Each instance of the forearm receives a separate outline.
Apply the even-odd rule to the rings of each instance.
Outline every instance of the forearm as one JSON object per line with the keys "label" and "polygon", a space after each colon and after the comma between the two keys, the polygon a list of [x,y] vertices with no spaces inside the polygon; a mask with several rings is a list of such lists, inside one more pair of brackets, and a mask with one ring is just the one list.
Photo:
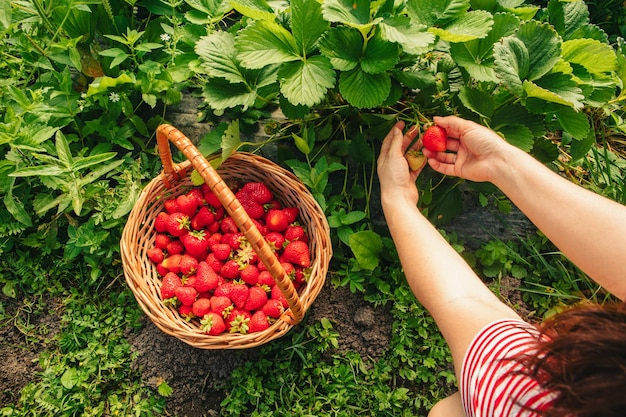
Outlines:
{"label": "forearm", "polygon": [[467,347],[477,332],[487,324],[495,320],[506,317],[518,317],[516,313],[500,301],[485,285],[463,259],[446,241],[439,232],[418,210],[413,203],[402,201],[401,197],[383,195],[383,205],[388,226],[395,243],[408,283],[416,297],[432,315],[450,346],[458,371]]}
{"label": "forearm", "polygon": [[516,149],[510,149],[498,162],[492,182],[501,189],[522,212],[574,263],[593,279],[622,300],[626,298],[626,207],[582,188],[553,172],[526,153]]}

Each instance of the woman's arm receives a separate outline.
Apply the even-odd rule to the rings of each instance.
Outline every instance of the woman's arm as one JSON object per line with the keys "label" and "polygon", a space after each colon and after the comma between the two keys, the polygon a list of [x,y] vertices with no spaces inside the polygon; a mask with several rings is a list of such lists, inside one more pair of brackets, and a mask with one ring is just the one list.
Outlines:
{"label": "woman's arm", "polygon": [[578,186],[550,170],[525,152],[507,143],[494,132],[473,122],[453,117],[435,118],[436,123],[447,130],[449,137],[448,149],[453,152],[436,154],[424,151],[432,168],[444,174],[457,176],[476,181],[489,181],[501,189],[523,213],[573,262],[593,279],[622,300],[626,299],[626,207]]}
{"label": "woman's arm", "polygon": [[496,320],[504,318],[520,318],[515,312],[499,300],[484,284],[462,258],[422,214],[417,208],[418,194],[415,184],[415,179],[419,172],[410,172],[403,151],[415,136],[418,130],[410,129],[406,135],[402,135],[403,123],[399,122],[385,138],[378,161],[378,174],[381,185],[381,200],[388,227],[397,249],[408,283],[417,298],[431,313],[450,347],[458,376],[466,350],[474,336],[486,325]]}

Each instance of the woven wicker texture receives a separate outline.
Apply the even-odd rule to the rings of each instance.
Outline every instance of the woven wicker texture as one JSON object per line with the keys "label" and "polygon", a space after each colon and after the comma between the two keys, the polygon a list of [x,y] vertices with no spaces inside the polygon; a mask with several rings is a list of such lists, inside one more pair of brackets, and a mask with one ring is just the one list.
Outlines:
{"label": "woven wicker texture", "polygon": [[[120,244],[121,254],[126,280],[142,309],[154,324],[166,334],[173,336],[194,347],[204,349],[237,349],[254,347],[282,336],[300,321],[323,287],[332,253],[329,227],[323,212],[306,187],[291,173],[271,161],[256,155],[242,152],[234,153],[215,170],[212,165],[182,133],[170,125],[161,125],[157,131],[157,140],[160,156],[163,163],[163,172],[151,181],[141,193],[130,214],[124,229]],[[154,219],[164,208],[165,200],[187,192],[193,185],[189,174],[194,169],[199,172],[207,184],[218,197],[228,213],[233,218],[271,274],[289,303],[289,307],[281,318],[264,331],[249,334],[227,333],[216,336],[207,335],[199,327],[196,321],[187,321],[173,308],[165,306],[160,296],[161,279],[154,264],[148,259],[147,250],[154,246],[155,233],[153,227]],[[283,206],[298,207],[300,212],[299,220],[307,232],[311,257],[311,273],[309,281],[297,293],[269,246],[234,195],[227,183],[242,182],[258,181],[266,184]],[[170,141],[183,152],[187,160],[179,164],[173,164],[170,149]]]}

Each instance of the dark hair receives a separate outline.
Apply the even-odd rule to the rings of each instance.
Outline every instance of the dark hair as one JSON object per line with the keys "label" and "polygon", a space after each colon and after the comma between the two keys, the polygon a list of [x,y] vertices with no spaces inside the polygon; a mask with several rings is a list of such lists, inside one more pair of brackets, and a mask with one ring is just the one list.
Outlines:
{"label": "dark hair", "polygon": [[548,319],[540,325],[539,329],[544,337],[536,354],[520,359],[526,367],[530,376],[534,378],[547,389],[556,393],[556,400],[551,408],[539,413],[546,417],[597,417],[626,417],[626,303],[614,302],[601,305],[584,305],[566,310]]}

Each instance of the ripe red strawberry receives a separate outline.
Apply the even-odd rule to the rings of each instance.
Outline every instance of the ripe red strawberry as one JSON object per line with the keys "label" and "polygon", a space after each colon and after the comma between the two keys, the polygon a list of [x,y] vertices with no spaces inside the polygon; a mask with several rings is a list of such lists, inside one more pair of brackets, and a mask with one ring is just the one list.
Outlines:
{"label": "ripe red strawberry", "polygon": [[163,233],[158,233],[155,237],[155,247],[165,250],[167,250],[167,246],[171,241],[170,237],[167,234]]}
{"label": "ripe red strawberry", "polygon": [[248,193],[251,199],[256,202],[262,204],[266,204],[272,201],[274,197],[271,191],[264,183],[260,182],[248,182],[242,186],[242,190]]}
{"label": "ripe red strawberry", "polygon": [[262,236],[265,236],[269,231],[269,230],[265,224],[261,221],[262,219],[256,220],[258,219],[251,219],[259,231]]}
{"label": "ripe red strawberry", "polygon": [[170,271],[163,266],[162,263],[160,263],[156,265],[157,272],[159,276],[164,276]]}
{"label": "ripe red strawberry", "polygon": [[195,301],[197,297],[198,293],[196,289],[192,287],[186,286],[182,286],[175,289],[175,295],[181,304],[191,306]]}
{"label": "ripe red strawberry", "polygon": [[189,321],[196,316],[193,313],[193,308],[192,306],[182,305],[182,304],[178,306],[178,311],[181,316],[187,321]]}
{"label": "ripe red strawberry", "polygon": [[179,276],[173,272],[169,272],[162,278],[160,293],[161,291],[161,298],[164,300],[169,299],[175,296],[175,290],[180,287],[182,287],[182,282]]}
{"label": "ripe red strawberry", "polygon": [[259,277],[259,270],[255,265],[251,264],[246,264],[240,271],[240,277],[244,282],[250,286],[256,285]]}
{"label": "ripe red strawberry", "polygon": [[198,209],[197,213],[191,218],[190,225],[193,230],[201,230],[215,221],[215,215],[207,206],[203,206]]}
{"label": "ripe red strawberry", "polygon": [[188,276],[183,276],[182,279],[183,282],[183,286],[193,287],[195,288],[197,279],[196,275],[190,275]]}
{"label": "ripe red strawberry", "polygon": [[270,209],[267,213],[265,219],[265,223],[269,231],[281,232],[286,229],[289,224],[289,220],[283,211],[279,209]]}
{"label": "ripe red strawberry", "polygon": [[201,321],[201,329],[210,335],[218,335],[222,333],[226,330],[226,324],[221,316],[212,312],[210,312],[204,316]]}
{"label": "ripe red strawberry", "polygon": [[218,198],[206,184],[203,184],[201,188],[205,200],[207,204],[217,209],[222,207],[222,205]]}
{"label": "ripe red strawberry", "polygon": [[287,218],[289,224],[294,223],[297,219],[299,215],[299,208],[295,207],[286,207],[282,209],[283,212]]}
{"label": "ripe red strawberry", "polygon": [[178,206],[179,211],[186,215],[190,218],[194,216],[198,207],[198,202],[194,196],[191,196],[184,194],[183,195],[179,195],[176,199]]}
{"label": "ripe red strawberry", "polygon": [[240,271],[239,268],[239,264],[233,259],[226,261],[220,270],[220,274],[225,278],[230,279],[238,279]]}
{"label": "ripe red strawberry", "polygon": [[206,257],[207,251],[208,253],[209,244],[208,240],[204,231],[200,230],[201,231],[191,231],[187,233],[180,237],[180,239],[184,246],[187,253],[188,254],[197,258],[201,256]]}
{"label": "ripe red strawberry", "polygon": [[309,249],[308,244],[302,241],[296,240],[290,242],[286,245],[281,258],[285,261],[307,268],[311,266],[311,262]]}
{"label": "ripe red strawberry", "polygon": [[195,287],[197,291],[201,293],[216,289],[218,285],[219,280],[217,274],[206,261],[200,261],[198,265],[196,272],[196,280]]}
{"label": "ripe red strawberry", "polygon": [[310,269],[306,269],[299,266],[295,268],[294,281],[296,283],[302,284],[308,282],[308,281],[310,277]]}
{"label": "ripe red strawberry", "polygon": [[257,285],[270,289],[275,285],[275,281],[273,277],[269,271],[265,270],[266,271],[260,271],[258,276]]}
{"label": "ripe red strawberry", "polygon": [[236,308],[242,309],[245,305],[248,297],[249,291],[250,290],[248,286],[242,283],[237,283],[233,282],[228,292],[228,296],[234,304]]}
{"label": "ripe red strawberry", "polygon": [[182,254],[174,254],[165,258],[161,263],[161,265],[169,271],[178,274],[180,271],[180,263],[182,258]]}
{"label": "ripe red strawberry", "polygon": [[281,265],[283,268],[287,276],[293,280],[295,276],[295,267],[291,262],[287,262],[283,260],[280,261]]}
{"label": "ripe red strawberry", "polygon": [[265,210],[262,204],[251,200],[249,201],[241,202],[242,206],[250,218],[255,219],[261,219],[265,214]]}
{"label": "ripe red strawberry", "polygon": [[211,252],[207,256],[206,261],[209,266],[217,273],[219,273],[223,265],[223,262],[216,258],[215,254]]}
{"label": "ripe red strawberry", "polygon": [[285,309],[281,301],[277,299],[268,299],[264,306],[261,309],[267,316],[276,319],[280,317],[283,313]]}
{"label": "ripe red strawberry", "polygon": [[282,233],[276,232],[268,232],[265,236],[266,241],[268,242],[273,250],[276,251],[282,250],[285,243],[285,237]]}
{"label": "ripe red strawberry", "polygon": [[217,296],[215,295],[211,297],[211,311],[225,318],[228,316],[234,307],[229,297],[225,296]]}
{"label": "ripe red strawberry", "polygon": [[260,332],[265,330],[269,327],[269,323],[267,315],[263,311],[259,310],[253,313],[248,323],[248,332],[251,333]]}
{"label": "ripe red strawberry", "polygon": [[229,233],[238,233],[239,231],[238,227],[235,222],[233,218],[227,216],[223,218],[220,224],[220,229],[224,234]]}
{"label": "ripe red strawberry", "polygon": [[212,246],[211,249],[216,259],[223,261],[227,260],[230,257],[232,248],[229,244],[225,243],[217,243]]}
{"label": "ripe red strawberry", "polygon": [[200,187],[194,187],[187,192],[187,195],[196,199],[198,206],[202,206],[204,203],[204,195]]}
{"label": "ripe red strawberry", "polygon": [[432,125],[426,129],[422,137],[423,146],[427,149],[431,151],[438,152],[442,152],[446,151],[447,147],[447,133],[445,129],[441,127],[436,125]]}
{"label": "ripe red strawberry", "polygon": [[189,229],[190,221],[189,216],[186,215],[180,212],[176,212],[169,215],[166,224],[168,233],[173,236],[179,237],[186,233]]}
{"label": "ripe red strawberry", "polygon": [[250,320],[251,316],[249,312],[234,308],[225,320],[227,329],[231,333],[236,333],[247,334],[249,329],[248,324]]}
{"label": "ripe red strawberry", "polygon": [[163,211],[163,212],[158,213],[154,221],[154,227],[155,231],[159,233],[163,233],[167,231],[167,220],[169,216],[168,212]]}
{"label": "ripe red strawberry", "polygon": [[220,243],[225,243],[229,245],[231,249],[232,249],[236,250],[240,248],[242,243],[244,239],[244,235],[240,232],[237,232],[233,233],[224,233],[221,238]]}
{"label": "ripe red strawberry", "polygon": [[284,237],[287,241],[300,240],[308,243],[308,239],[306,235],[306,232],[302,226],[298,225],[294,225],[292,224],[287,227],[284,232]]}
{"label": "ripe red strawberry", "polygon": [[164,207],[165,211],[169,214],[172,214],[178,211],[178,205],[176,201],[176,198],[170,198],[164,202]]}
{"label": "ripe red strawberry", "polygon": [[194,273],[198,266],[198,260],[193,256],[187,253],[183,253],[185,254],[181,254],[181,260],[179,265],[180,269],[180,273],[184,275],[188,275]]}
{"label": "ripe red strawberry", "polygon": [[150,260],[156,264],[161,263],[164,259],[164,254],[162,249],[160,248],[155,247],[147,250],[147,255]]}
{"label": "ripe red strawberry", "polygon": [[210,300],[206,298],[199,298],[193,303],[192,307],[192,311],[195,316],[201,318],[203,317],[211,311],[210,309],[211,305]]}
{"label": "ripe red strawberry", "polygon": [[282,305],[285,310],[289,306],[287,301],[285,297],[280,289],[276,284],[271,290],[270,297],[271,299],[278,300]]}
{"label": "ripe red strawberry", "polygon": [[249,288],[248,297],[244,305],[243,309],[247,311],[252,311],[256,310],[260,308],[267,302],[268,298],[267,294],[264,289],[258,286],[253,286]]}
{"label": "ripe red strawberry", "polygon": [[169,255],[180,254],[185,250],[183,245],[181,241],[179,240],[171,240],[169,244],[166,247],[166,251],[167,251]]}

